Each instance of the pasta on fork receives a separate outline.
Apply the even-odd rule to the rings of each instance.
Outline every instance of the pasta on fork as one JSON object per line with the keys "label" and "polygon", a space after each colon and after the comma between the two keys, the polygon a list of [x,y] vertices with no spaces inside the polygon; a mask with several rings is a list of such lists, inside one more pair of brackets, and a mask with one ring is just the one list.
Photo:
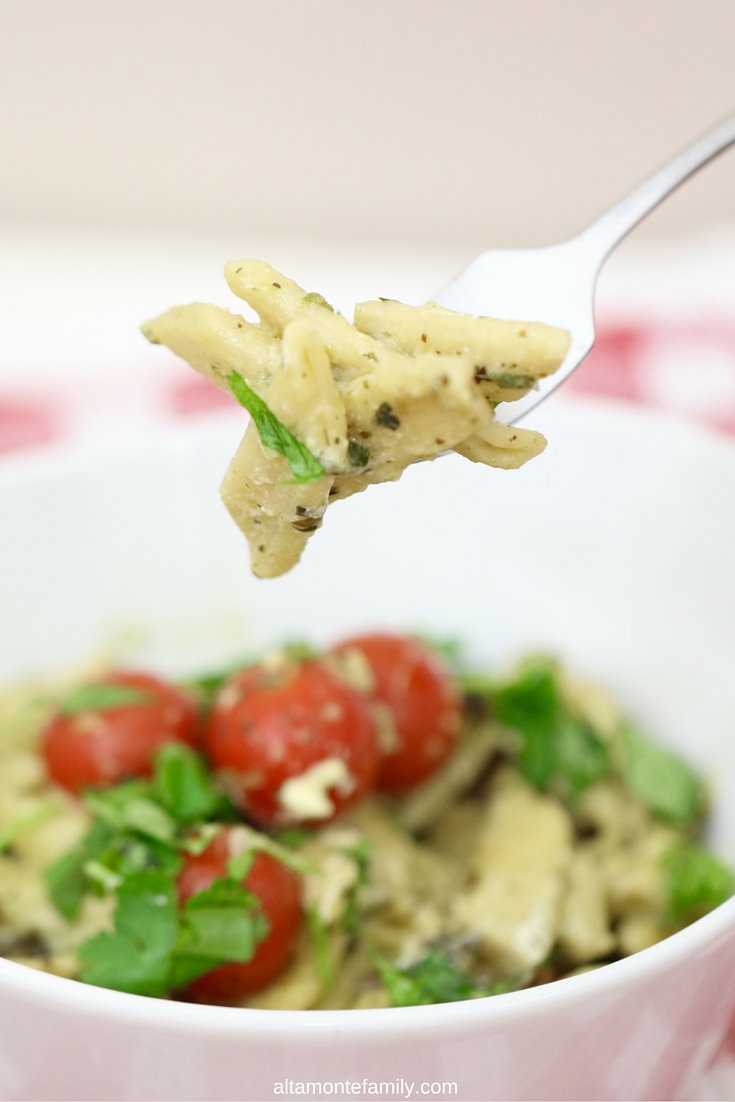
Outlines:
{"label": "pasta on fork", "polygon": [[142,326],[150,342],[164,344],[222,389],[234,395],[252,417],[220,488],[224,503],[249,542],[253,573],[262,578],[281,576],[297,563],[311,534],[321,526],[326,506],[377,483],[397,480],[409,464],[451,449],[471,460],[506,469],[517,468],[542,451],[547,443],[540,433],[499,423],[493,414],[496,403],[516,400],[561,365],[571,342],[567,331],[539,323],[500,320],[457,313],[433,303],[417,308],[386,299],[357,305],[353,324],[337,313],[321,295],[305,290],[264,262],[249,260],[228,262],[224,274],[231,290],[259,315],[256,325],[222,307],[197,303],[175,307]]}

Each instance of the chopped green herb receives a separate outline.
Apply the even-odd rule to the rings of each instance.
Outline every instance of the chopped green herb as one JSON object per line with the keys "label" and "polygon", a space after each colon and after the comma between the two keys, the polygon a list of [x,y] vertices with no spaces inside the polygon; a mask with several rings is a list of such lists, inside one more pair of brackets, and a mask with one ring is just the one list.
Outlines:
{"label": "chopped green herb", "polygon": [[81,686],[71,691],[61,704],[59,709],[61,713],[68,716],[86,712],[103,712],[125,707],[150,705],[153,701],[153,696],[148,692],[128,685],[99,683]]}
{"label": "chopped green herb", "polygon": [[654,744],[630,723],[625,723],[619,733],[622,756],[623,781],[631,794],[643,802],[655,816],[677,825],[686,825],[697,819],[704,809],[705,795],[701,781],[685,762],[675,754]]}
{"label": "chopped green herb", "polygon": [[180,742],[172,742],[165,745],[156,753],[152,795],[178,825],[186,825],[205,820],[215,815],[222,802],[222,797],[216,790],[200,756],[188,746]]}
{"label": "chopped green herb", "polygon": [[221,823],[203,823],[196,830],[186,836],[181,843],[181,849],[194,856],[201,855],[223,828]]}
{"label": "chopped green herb", "polygon": [[485,697],[492,707],[494,694],[501,688],[501,682],[485,673],[473,671],[460,671],[457,675],[457,683],[463,694],[468,695]]}
{"label": "chopped green herb", "polygon": [[327,930],[325,925],[316,907],[312,906],[307,909],[307,919],[310,932],[313,940],[317,961],[317,966],[320,979],[324,987],[329,987],[333,983],[334,975]]}
{"label": "chopped green herb", "polygon": [[457,671],[462,659],[463,646],[457,639],[444,639],[428,635],[422,634],[417,636],[418,640],[437,652]]}
{"label": "chopped green herb", "polygon": [[385,427],[394,431],[400,426],[400,419],[389,403],[383,402],[376,411],[375,420],[378,425]]}
{"label": "chopped green herb", "polygon": [[296,663],[312,660],[318,657],[319,652],[310,644],[302,640],[294,640],[284,644],[279,648],[279,652],[283,657],[285,661]]}
{"label": "chopped green herb", "polygon": [[341,920],[341,924],[344,930],[353,937],[358,933],[361,921],[361,917],[358,901],[360,888],[369,882],[370,858],[373,846],[369,838],[362,838],[356,845],[343,850],[344,854],[356,862],[358,871],[357,880],[349,892],[345,908]]}
{"label": "chopped green herb", "polygon": [[373,961],[383,983],[390,996],[393,1006],[422,1005],[466,1000],[504,993],[519,986],[517,978],[502,981],[487,988],[479,988],[450,962],[446,953],[437,949],[417,964],[404,969],[384,959],[378,954],[373,954]]}
{"label": "chopped green herb", "polygon": [[302,301],[308,304],[313,304],[321,306],[334,313],[334,308],[322,295],[317,292],[309,292],[304,297]]}
{"label": "chopped green herb", "polygon": [[480,377],[493,383],[503,389],[528,389],[534,387],[537,381],[535,376],[511,372],[490,372]]}
{"label": "chopped green herb", "polygon": [[253,391],[241,375],[235,371],[228,376],[229,385],[238,402],[249,412],[257,428],[263,444],[283,455],[289,464],[296,483],[309,483],[315,481],[324,474],[324,468],[315,455],[272,413],[263,399]]}
{"label": "chopped green herb", "polygon": [[101,862],[96,860],[89,860],[84,864],[83,869],[85,874],[93,884],[99,886],[102,895],[114,891],[122,884],[124,877]]}
{"label": "chopped green herb", "polygon": [[97,820],[80,844],[75,849],[61,857],[46,870],[45,876],[50,897],[59,911],[68,921],[72,921],[78,916],[81,904],[90,887],[85,867],[89,861],[97,859],[108,847],[114,834],[114,829],[105,821]]}
{"label": "chopped green herb", "polygon": [[174,841],[177,825],[164,808],[151,797],[149,786],[143,782],[129,782],[103,792],[89,791],[84,796],[85,804],[99,817],[104,819],[119,830],[128,831],[136,831],[156,841],[171,845]]}
{"label": "chopped green herb", "polygon": [[564,798],[573,800],[588,786],[609,773],[610,763],[607,748],[590,726],[567,714],[563,709],[554,666],[549,662],[536,660],[525,667],[515,682],[494,690],[493,701],[496,714],[503,724],[518,731],[523,739],[519,762],[520,768],[528,780],[541,790],[554,789]]}
{"label": "chopped green herb", "polygon": [[63,806],[60,800],[56,798],[52,798],[45,801],[31,811],[18,817],[0,829],[0,853],[24,833],[41,825],[55,816],[61,811]]}
{"label": "chopped green herb", "polygon": [[267,917],[261,912],[258,898],[230,879],[218,879],[207,889],[191,897],[184,906],[181,932],[173,953],[168,988],[176,990],[223,962],[246,962],[251,959],[258,943],[266,936],[269,927]]}
{"label": "chopped green herb", "polygon": [[236,670],[241,668],[246,663],[242,663],[225,671],[186,681],[182,683],[183,687],[193,692],[197,699],[203,711],[210,712],[214,705],[217,696],[224,683]]}
{"label": "chopped green herb", "polygon": [[230,859],[226,862],[227,873],[230,880],[238,884],[242,884],[251,869],[255,856],[256,851],[251,849],[242,854]]}
{"label": "chopped green herb", "polygon": [[609,773],[610,769],[610,762],[607,748],[589,725],[568,716],[561,716],[558,723],[556,742],[557,774],[564,779],[560,794],[574,801],[586,788]]}
{"label": "chopped green herb", "polygon": [[168,991],[171,966],[171,956],[179,937],[179,925],[173,879],[160,870],[146,870],[127,877],[119,887],[114,933],[103,932],[83,943],[77,952],[82,966],[80,979],[89,984],[142,995],[161,997]]}
{"label": "chopped green herb", "polygon": [[666,920],[672,922],[691,922],[718,906],[730,897],[735,890],[735,874],[713,854],[696,843],[682,842],[675,845],[664,854],[662,861],[665,875],[664,888],[666,903],[664,914]]}
{"label": "chopped green herb", "polygon": [[307,841],[313,836],[313,832],[305,830],[291,829],[283,829],[275,833],[275,840],[281,845],[291,850],[297,850]]}
{"label": "chopped green herb", "polygon": [[390,997],[393,1006],[397,1007],[428,1004],[433,1001],[422,988],[420,983],[411,976],[407,970],[403,970],[378,955],[374,953],[373,962],[382,982]]}
{"label": "chopped green herb", "polygon": [[369,461],[370,454],[369,449],[351,437],[348,442],[348,457],[351,467],[360,468],[366,466]]}

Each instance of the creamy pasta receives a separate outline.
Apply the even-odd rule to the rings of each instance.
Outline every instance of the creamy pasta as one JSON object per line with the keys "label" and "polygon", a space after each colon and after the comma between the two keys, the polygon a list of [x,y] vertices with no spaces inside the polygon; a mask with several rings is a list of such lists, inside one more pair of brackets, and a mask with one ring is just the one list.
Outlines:
{"label": "creamy pasta", "polygon": [[326,507],[376,483],[397,480],[409,464],[453,450],[471,460],[504,469],[517,468],[541,452],[547,443],[540,433],[503,424],[493,416],[496,403],[516,400],[560,366],[569,348],[569,333],[540,323],[497,320],[458,313],[432,303],[417,308],[386,300],[358,304],[352,325],[316,293],[309,293],[262,261],[229,262],[224,270],[230,289],[259,314],[257,326],[221,307],[197,303],[172,309],[142,326],[147,339],[167,346],[215,384],[238,397],[251,411],[252,419],[220,489],[225,505],[248,539],[253,572],[262,578],[282,575],[298,561],[311,534],[321,526]]}

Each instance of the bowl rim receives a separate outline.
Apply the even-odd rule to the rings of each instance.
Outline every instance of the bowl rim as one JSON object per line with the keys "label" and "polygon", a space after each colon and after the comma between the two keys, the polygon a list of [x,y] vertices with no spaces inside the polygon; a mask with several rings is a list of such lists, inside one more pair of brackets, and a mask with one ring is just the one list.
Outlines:
{"label": "bowl rim", "polygon": [[657,974],[672,970],[683,960],[709,948],[735,932],[735,896],[689,926],[635,954],[593,970],[536,987],[468,1001],[408,1007],[346,1010],[277,1010],[196,1004],[136,995],[103,988],[47,973],[0,957],[0,994],[5,991],[66,1012],[87,1014],[124,1024],[141,1024],[171,1032],[280,1037],[293,1033],[354,1035],[409,1034],[415,1031],[459,1029],[527,1017],[542,1009],[554,1013],[572,1004],[615,993],[616,988],[642,984]]}

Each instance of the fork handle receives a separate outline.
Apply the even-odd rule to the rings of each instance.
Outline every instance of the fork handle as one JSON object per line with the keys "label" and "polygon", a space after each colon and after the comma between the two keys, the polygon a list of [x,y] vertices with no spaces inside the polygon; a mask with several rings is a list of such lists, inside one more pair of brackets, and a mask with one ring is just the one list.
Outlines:
{"label": "fork handle", "polygon": [[633,228],[671,192],[703,166],[735,143],[735,112],[693,142],[583,231],[577,239],[580,243],[584,242],[597,252],[600,265],[610,252]]}

